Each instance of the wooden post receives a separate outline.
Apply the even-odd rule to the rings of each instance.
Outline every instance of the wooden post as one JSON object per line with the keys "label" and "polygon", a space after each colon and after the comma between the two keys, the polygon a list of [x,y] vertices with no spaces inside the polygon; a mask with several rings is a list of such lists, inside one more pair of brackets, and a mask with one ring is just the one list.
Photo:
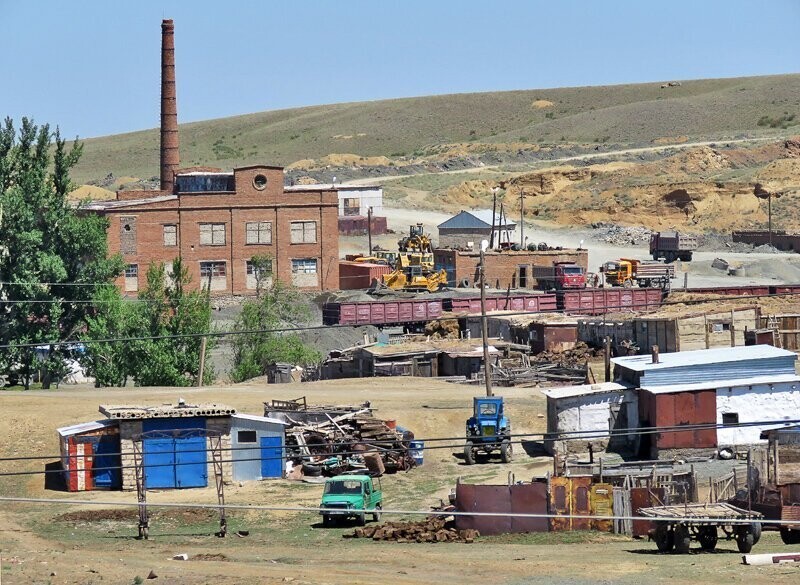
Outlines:
{"label": "wooden post", "polygon": [[735,330],[735,313],[733,309],[730,312],[731,317],[730,330],[730,343],[731,347],[736,347]]}
{"label": "wooden post", "polygon": [[368,209],[368,223],[367,227],[368,231],[368,256],[372,256],[372,229],[371,231],[372,225],[371,226],[372,218],[372,205]]}
{"label": "wooden post", "polygon": [[203,336],[201,339],[200,353],[199,368],[197,383],[197,387],[203,387],[203,382],[205,363],[205,359],[207,343],[207,337]]}
{"label": "wooden post", "polygon": [[611,382],[611,364],[610,360],[611,356],[611,338],[608,336],[606,336],[604,342],[604,382]]}
{"label": "wooden post", "polygon": [[490,249],[494,249],[495,225],[495,221],[497,197],[497,193],[496,189],[493,189],[493,197],[492,220],[492,225],[490,235],[490,240],[489,245]]}
{"label": "wooden post", "polygon": [[705,344],[705,348],[709,350],[710,344],[709,329],[708,325],[707,314],[704,313],[703,317],[704,319],[704,328]]}
{"label": "wooden post", "polygon": [[684,281],[683,288],[685,292],[688,288],[688,272],[684,272]]}
{"label": "wooden post", "polygon": [[486,394],[489,398],[493,395],[491,381],[491,366],[489,361],[488,338],[488,321],[486,313],[485,294],[485,254],[482,246],[480,254],[480,290],[481,312],[482,337],[485,377],[485,382]]}

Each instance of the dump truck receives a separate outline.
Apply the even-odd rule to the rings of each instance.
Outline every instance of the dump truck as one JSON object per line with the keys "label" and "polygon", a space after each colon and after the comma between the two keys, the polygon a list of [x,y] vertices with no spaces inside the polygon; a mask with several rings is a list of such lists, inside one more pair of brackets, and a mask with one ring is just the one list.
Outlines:
{"label": "dump truck", "polygon": [[600,267],[600,272],[605,275],[605,283],[610,286],[619,286],[627,288],[635,286],[644,288],[655,287],[665,290],[669,289],[670,280],[675,277],[674,265],[651,261],[624,258],[614,261],[607,262]]}
{"label": "dump truck", "polygon": [[342,519],[354,518],[359,525],[365,525],[367,513],[371,513],[374,521],[379,522],[382,506],[382,491],[379,479],[377,487],[373,482],[373,478],[367,475],[354,475],[339,475],[326,480],[320,507],[324,526],[332,526],[337,520]]}
{"label": "dump truck", "polygon": [[504,414],[503,397],[474,397],[473,402],[473,416],[466,421],[466,443],[464,449],[464,459],[467,465],[475,464],[478,453],[488,455],[499,454],[504,463],[510,462],[512,457],[511,424],[508,418]]}
{"label": "dump truck", "polygon": [[586,288],[586,275],[584,269],[572,262],[554,262],[552,266],[533,266],[533,277],[537,282],[539,289],[546,290],[554,289],[558,290],[567,289],[577,289]]}
{"label": "dump truck", "polygon": [[697,236],[680,233],[676,231],[665,231],[651,234],[650,241],[650,250],[653,260],[657,260],[664,258],[667,263],[672,262],[677,259],[688,261],[692,260],[693,251],[697,249],[698,245],[698,241]]}

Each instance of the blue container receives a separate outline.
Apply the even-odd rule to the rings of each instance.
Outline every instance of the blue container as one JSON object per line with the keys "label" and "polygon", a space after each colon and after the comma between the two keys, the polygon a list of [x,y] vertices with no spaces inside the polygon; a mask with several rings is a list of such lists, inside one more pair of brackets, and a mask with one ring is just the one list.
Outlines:
{"label": "blue container", "polygon": [[420,467],[423,463],[424,457],[424,441],[409,441],[409,453],[414,460],[416,465]]}

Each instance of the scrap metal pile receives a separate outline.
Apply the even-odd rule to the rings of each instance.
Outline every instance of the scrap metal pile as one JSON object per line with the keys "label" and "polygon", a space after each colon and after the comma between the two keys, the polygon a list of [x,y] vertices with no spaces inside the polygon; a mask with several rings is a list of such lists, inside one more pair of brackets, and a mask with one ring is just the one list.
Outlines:
{"label": "scrap metal pile", "polygon": [[456,542],[471,543],[480,535],[478,531],[473,529],[467,529],[459,530],[454,527],[454,522],[440,516],[433,516],[421,521],[395,522],[389,522],[379,525],[375,525],[356,528],[353,533],[344,535],[349,538],[370,538],[376,541],[390,541],[402,543],[415,542],[419,543]]}
{"label": "scrap metal pile", "polygon": [[303,475],[333,476],[350,471],[364,471],[374,476],[408,470],[415,466],[415,461],[409,450],[410,443],[415,438],[411,431],[394,427],[393,421],[385,421],[375,417],[369,403],[358,406],[308,406],[305,397],[290,401],[274,400],[265,404],[265,416],[282,420],[288,424],[285,431],[287,458],[302,464]]}

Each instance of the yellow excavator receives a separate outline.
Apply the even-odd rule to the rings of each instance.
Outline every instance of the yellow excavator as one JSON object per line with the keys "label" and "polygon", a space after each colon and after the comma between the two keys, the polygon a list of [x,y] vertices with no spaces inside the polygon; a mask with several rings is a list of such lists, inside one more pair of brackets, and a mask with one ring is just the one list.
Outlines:
{"label": "yellow excavator", "polygon": [[409,235],[399,240],[398,245],[399,252],[394,271],[383,276],[378,286],[395,290],[434,292],[447,284],[447,275],[445,270],[435,271],[431,239],[423,232],[423,223],[410,226]]}

